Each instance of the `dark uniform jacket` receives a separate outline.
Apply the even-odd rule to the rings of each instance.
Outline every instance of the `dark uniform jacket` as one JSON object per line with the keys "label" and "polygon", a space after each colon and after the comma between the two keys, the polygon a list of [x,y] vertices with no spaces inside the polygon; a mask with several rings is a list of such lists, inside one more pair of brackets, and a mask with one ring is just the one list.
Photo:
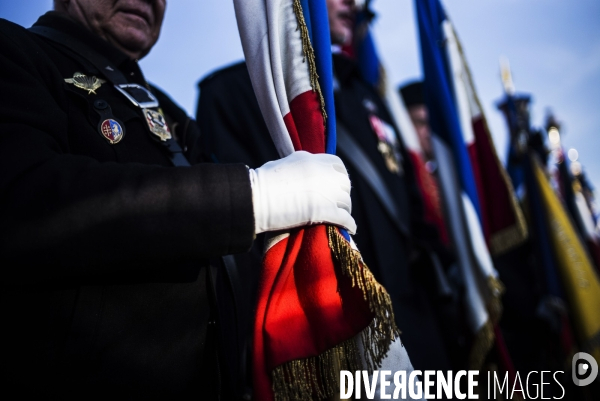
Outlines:
{"label": "dark uniform jacket", "polygon": [[[338,125],[343,124],[378,170],[411,232],[409,239],[398,230],[367,183],[345,156],[340,154],[352,180],[352,214],[359,227],[354,238],[366,262],[378,280],[386,287],[392,298],[397,324],[402,332],[402,340],[416,369],[449,369],[453,367],[447,349],[441,319],[437,317],[439,300],[432,285],[430,265],[414,260],[418,243],[427,243],[435,248],[441,246],[434,228],[424,223],[421,199],[417,189],[411,164],[401,144],[403,175],[394,174],[387,169],[383,157],[377,149],[378,140],[368,119],[371,113],[395,129],[386,106],[374,89],[362,80],[354,62],[342,56],[334,55],[335,75],[339,84],[335,96]],[[225,163],[242,161],[252,168],[279,157],[260,112],[245,63],[240,63],[211,74],[201,82],[197,116],[203,135],[202,140],[208,152],[215,161]]]}
{"label": "dark uniform jacket", "polygon": [[[0,262],[2,270],[0,358],[3,389],[29,393],[88,396],[94,394],[195,397],[208,392],[203,380],[216,370],[214,364],[204,371],[207,323],[210,317],[205,269],[209,257],[248,250],[253,242],[254,228],[250,183],[245,165],[199,164],[198,127],[168,97],[154,91],[193,167],[172,167],[167,149],[152,137],[141,111],[106,81],[93,94],[64,81],[76,72],[103,78],[102,73],[71,50],[4,20],[0,22]],[[43,15],[35,25],[58,29],[84,42],[105,57],[135,83],[146,85],[137,63],[75,23],[53,12]],[[100,98],[109,104],[115,117],[126,129],[124,138],[113,146],[98,132],[100,117],[92,103]]]}

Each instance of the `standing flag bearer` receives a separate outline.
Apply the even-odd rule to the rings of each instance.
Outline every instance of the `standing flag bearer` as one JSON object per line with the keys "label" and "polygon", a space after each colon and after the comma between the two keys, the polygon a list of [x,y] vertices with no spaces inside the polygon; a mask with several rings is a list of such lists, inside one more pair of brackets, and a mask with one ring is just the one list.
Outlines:
{"label": "standing flag bearer", "polygon": [[[551,300],[566,301],[581,350],[592,354],[596,359],[600,358],[600,279],[574,221],[568,210],[568,202],[563,202],[554,190],[547,173],[546,166],[548,153],[540,131],[533,131],[529,125],[529,96],[515,95],[508,68],[504,68],[503,75],[505,83],[506,98],[499,106],[506,117],[511,136],[511,151],[509,160],[513,180],[523,186],[529,208],[535,251],[543,272],[545,298]],[[572,351],[570,338],[569,319],[563,310],[560,314],[560,338],[565,356],[569,358]],[[559,125],[551,120],[547,126],[550,145],[565,164],[560,143]],[[547,301],[543,298],[539,310],[546,305],[556,305],[557,301]]]}
{"label": "standing flag bearer", "polygon": [[372,85],[379,93],[386,103],[394,122],[398,128],[402,140],[414,169],[415,178],[422,197],[425,220],[429,223],[435,225],[444,244],[448,244],[446,228],[443,218],[437,186],[427,168],[423,150],[404,104],[401,103],[391,84],[386,78],[385,69],[380,60],[370,27],[371,21],[376,17],[369,7],[371,2],[368,0],[357,15],[355,25],[355,31],[352,49],[344,49],[354,55],[363,80]]}
{"label": "standing flag bearer", "polygon": [[[574,351],[571,326],[547,229],[539,192],[535,185],[530,163],[530,154],[535,153],[546,164],[547,154],[540,131],[530,130],[529,109],[530,96],[516,93],[508,62],[502,58],[501,65],[501,74],[506,96],[498,107],[503,111],[508,123],[511,140],[509,150],[507,167],[510,177],[524,206],[529,212],[527,221],[530,235],[526,245],[514,251],[499,268],[508,290],[505,299],[505,307],[502,324],[503,331],[506,335],[508,346],[513,355],[516,368],[520,371],[561,370],[570,360]],[[566,378],[561,383],[568,386],[571,378]],[[551,392],[560,391],[555,387]]]}
{"label": "standing flag bearer", "polygon": [[586,250],[564,205],[557,196],[552,187],[539,160],[532,155],[530,162],[537,191],[539,192],[542,210],[545,215],[545,221],[554,255],[562,281],[562,285],[567,296],[582,351],[591,353],[596,359],[600,360],[600,300],[600,279]]}
{"label": "standing flag bearer", "polygon": [[[552,114],[548,114],[546,121],[546,132],[554,137],[551,145],[556,166],[556,177],[558,192],[569,214],[578,234],[586,247],[592,260],[597,269],[600,265],[600,231],[598,231],[590,205],[584,194],[584,189],[587,183],[583,174],[581,164],[578,160],[579,156],[577,150],[572,148],[567,151],[562,145],[561,140],[560,125]],[[593,192],[587,191],[588,197]]]}

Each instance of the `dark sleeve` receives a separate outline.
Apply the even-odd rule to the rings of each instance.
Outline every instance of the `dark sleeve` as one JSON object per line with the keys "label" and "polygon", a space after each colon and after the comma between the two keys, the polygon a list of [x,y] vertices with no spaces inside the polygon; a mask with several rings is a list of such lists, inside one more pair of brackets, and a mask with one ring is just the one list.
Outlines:
{"label": "dark sleeve", "polygon": [[254,226],[250,184],[246,167],[242,165],[198,165],[188,168],[174,168],[137,164],[101,163],[89,157],[69,153],[67,103],[50,65],[40,65],[42,57],[17,43],[9,36],[0,31],[0,172],[0,265],[4,266],[3,279],[5,283],[23,278],[100,277],[135,272],[141,281],[146,273],[151,274],[161,269],[173,269],[179,264],[217,255],[239,252],[250,248],[254,234]]}
{"label": "dark sleeve", "polygon": [[243,62],[215,73],[203,80],[200,84],[200,93],[196,118],[201,129],[204,151],[215,161],[221,163],[242,162],[255,169],[268,161],[278,159],[279,157],[265,123],[255,96],[245,62]]}

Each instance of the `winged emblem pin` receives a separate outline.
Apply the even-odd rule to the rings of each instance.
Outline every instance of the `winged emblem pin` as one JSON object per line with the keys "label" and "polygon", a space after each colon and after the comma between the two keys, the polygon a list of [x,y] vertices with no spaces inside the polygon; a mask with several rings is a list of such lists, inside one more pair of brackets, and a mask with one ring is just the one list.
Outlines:
{"label": "winged emblem pin", "polygon": [[107,81],[98,78],[95,76],[89,77],[84,74],[79,72],[75,72],[72,78],[66,78],[65,81],[67,83],[73,84],[80,89],[87,90],[89,94],[96,94],[96,90],[104,83]]}

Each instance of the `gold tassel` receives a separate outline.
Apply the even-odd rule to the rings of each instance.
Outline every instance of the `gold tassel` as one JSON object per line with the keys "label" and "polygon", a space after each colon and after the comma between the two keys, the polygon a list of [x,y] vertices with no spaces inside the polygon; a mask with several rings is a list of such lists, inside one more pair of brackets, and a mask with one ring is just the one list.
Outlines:
{"label": "gold tassel", "polygon": [[359,352],[354,337],[315,357],[292,361],[276,367],[272,372],[273,388],[276,401],[302,401],[315,399],[319,400],[327,398],[339,393],[339,371],[344,370],[354,371],[362,369],[359,359]]}
{"label": "gold tassel", "polygon": [[301,35],[304,59],[308,61],[308,65],[310,78],[310,83],[314,93],[315,90],[319,97],[324,124],[325,124],[327,117],[324,98],[319,84],[314,52],[310,41],[310,37],[304,16],[300,0],[293,0],[293,8],[297,19],[298,25]]}
{"label": "gold tassel", "polygon": [[469,357],[469,369],[474,370],[480,370],[486,357],[492,346],[495,338],[492,323],[489,319],[480,329],[476,334],[473,345],[472,345]]}
{"label": "gold tassel", "polygon": [[[494,256],[498,256],[522,244],[527,238],[527,229],[523,212],[516,213],[518,220],[515,224],[493,234],[490,239],[490,253]],[[520,208],[517,202],[513,200],[513,204],[515,204]]]}
{"label": "gold tassel", "polygon": [[498,278],[490,276],[487,281],[488,289],[490,293],[487,303],[487,309],[489,318],[482,328],[476,333],[469,357],[469,365],[470,369],[477,370],[481,368],[486,357],[493,345],[495,338],[493,327],[499,322],[503,309],[501,298],[505,290],[504,286]]}
{"label": "gold tassel", "polygon": [[359,252],[351,248],[350,244],[344,239],[335,227],[327,226],[330,249],[343,274],[351,279],[353,287],[358,286],[368,304],[370,309],[375,315],[373,322],[362,333],[364,346],[364,357],[369,371],[374,370],[375,366],[379,365],[385,356],[391,343],[400,333],[396,325],[390,296],[382,285],[378,283],[369,269],[363,261]]}
{"label": "gold tassel", "polygon": [[[389,350],[390,344],[401,334],[395,324],[391,298],[384,288],[377,282],[357,251],[352,249],[334,226],[327,226],[329,245],[334,258],[344,275],[351,279],[353,287],[357,285],[375,316],[373,320],[360,334],[360,340],[364,345],[363,359],[367,370],[372,373],[381,362]],[[272,373],[273,389],[276,401],[292,401],[321,400],[339,394],[339,371],[344,370],[354,371],[364,369],[356,342],[356,338],[352,338],[314,357],[291,361],[275,368]]]}
{"label": "gold tassel", "polygon": [[491,293],[491,296],[488,302],[487,309],[491,320],[493,324],[497,324],[499,322],[503,309],[501,298],[505,291],[505,288],[503,284],[498,278],[489,275],[488,280],[488,287]]}

